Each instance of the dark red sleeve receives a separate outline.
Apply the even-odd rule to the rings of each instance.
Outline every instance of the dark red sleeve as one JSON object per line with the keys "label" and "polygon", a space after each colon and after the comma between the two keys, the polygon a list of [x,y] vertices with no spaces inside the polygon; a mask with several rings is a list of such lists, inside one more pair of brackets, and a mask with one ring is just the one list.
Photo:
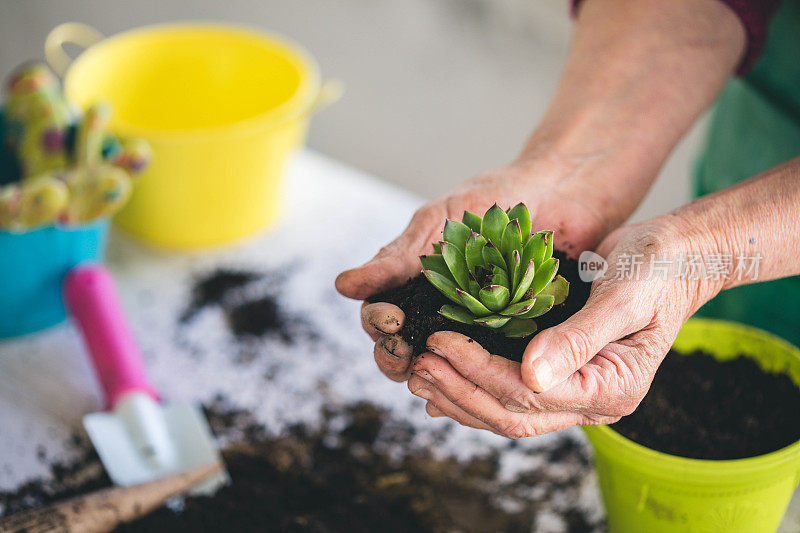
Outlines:
{"label": "dark red sleeve", "polygon": [[[760,56],[765,45],[769,23],[781,0],[719,0],[732,9],[740,19],[746,32],[747,41],[745,52],[737,69],[737,74],[742,75],[746,73]],[[578,7],[584,0],[572,0],[571,15],[576,16]]]}

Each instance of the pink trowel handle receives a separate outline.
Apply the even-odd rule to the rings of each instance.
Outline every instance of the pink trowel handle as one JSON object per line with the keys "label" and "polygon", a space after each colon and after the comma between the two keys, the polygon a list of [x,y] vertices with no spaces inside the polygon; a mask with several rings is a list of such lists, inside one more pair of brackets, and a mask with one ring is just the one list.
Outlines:
{"label": "pink trowel handle", "polygon": [[85,264],[77,267],[68,273],[65,279],[63,291],[67,308],[81,330],[85,344],[91,356],[96,373],[104,391],[108,409],[113,409],[122,396],[130,392],[143,392],[159,401],[159,397],[147,380],[143,359],[137,347],[120,305],[112,276],[104,267],[96,264]]}

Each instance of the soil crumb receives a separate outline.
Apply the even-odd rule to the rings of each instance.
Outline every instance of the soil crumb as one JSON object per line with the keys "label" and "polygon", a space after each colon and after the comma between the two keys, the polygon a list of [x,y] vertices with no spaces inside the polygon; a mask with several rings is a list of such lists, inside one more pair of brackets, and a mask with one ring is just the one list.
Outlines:
{"label": "soil crumb", "polygon": [[648,393],[636,411],[610,427],[632,440],[655,450],[688,458],[720,460],[747,458],[775,451],[800,439],[800,390],[787,375],[764,372],[754,360],[744,356],[721,362],[709,355],[700,353],[683,356],[671,350],[658,370]]}
{"label": "soil crumb", "polygon": [[[459,323],[445,318],[438,313],[439,308],[451,302],[420,274],[401,286],[369,298],[368,302],[387,302],[398,306],[405,312],[406,320],[400,334],[413,348],[415,356],[425,351],[427,338],[436,331],[454,331],[469,336],[491,353],[521,362],[524,350],[532,337],[518,338],[509,338],[489,328]],[[568,257],[563,252],[555,251],[554,256],[560,260],[559,272],[570,284],[568,297],[563,304],[556,306],[544,315],[536,319],[539,331],[561,323],[580,309],[587,301],[592,284],[581,281],[578,272],[578,262]]]}

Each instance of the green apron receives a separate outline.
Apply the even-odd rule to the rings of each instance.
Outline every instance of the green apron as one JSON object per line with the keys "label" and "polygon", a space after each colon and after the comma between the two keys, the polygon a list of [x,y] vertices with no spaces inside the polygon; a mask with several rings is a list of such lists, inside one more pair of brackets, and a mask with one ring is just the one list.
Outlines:
{"label": "green apron", "polygon": [[[739,181],[800,155],[800,0],[786,0],[777,11],[772,21],[764,53],[745,78],[730,81],[716,103],[704,150],[697,163],[694,178],[695,194],[699,196],[725,188]],[[697,315],[722,318],[751,324],[779,335],[800,346],[800,276],[773,281],[747,285],[724,291],[701,309]],[[764,256],[770,250],[760,250]]]}

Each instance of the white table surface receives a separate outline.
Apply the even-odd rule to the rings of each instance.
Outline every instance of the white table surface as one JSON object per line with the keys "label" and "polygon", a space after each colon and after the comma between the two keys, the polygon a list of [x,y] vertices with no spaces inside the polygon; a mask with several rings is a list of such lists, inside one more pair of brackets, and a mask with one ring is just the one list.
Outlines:
{"label": "white table surface", "polygon": [[[250,410],[273,433],[296,422],[316,423],[323,403],[366,400],[389,409],[394,417],[409,421],[418,428],[417,444],[462,457],[502,448],[502,470],[507,476],[532,467],[532,457],[519,449],[553,445],[565,435],[548,435],[523,441],[522,447],[509,448],[506,440],[486,432],[456,426],[434,441],[431,430],[455,423],[426,416],[423,401],[409,394],[403,385],[385,380],[374,365],[371,342],[361,331],[358,316],[359,303],[340,298],[332,286],[337,272],[367,259],[403,228],[421,199],[315,153],[306,150],[295,157],[288,172],[285,207],[279,222],[271,230],[232,246],[202,253],[178,253],[154,250],[116,232],[112,233],[106,262],[116,278],[123,304],[147,364],[152,382],[166,398],[207,402],[222,393],[232,405]],[[71,433],[81,430],[81,415],[102,409],[102,398],[77,332],[69,323],[41,333],[0,344],[0,490],[11,490],[28,480],[49,476],[48,464],[39,458],[68,460],[74,451],[68,444]],[[220,266],[257,272],[276,269],[290,272],[280,290],[280,302],[289,313],[303,317],[319,335],[318,341],[301,337],[291,345],[273,337],[243,345],[230,332],[221,311],[213,306],[203,310],[186,326],[177,319],[186,306],[194,279]],[[601,513],[594,477],[590,475],[579,496],[582,506],[594,513]],[[800,531],[799,502],[795,497],[792,516],[788,516],[783,531]],[[582,433],[573,427],[566,434],[583,441]],[[260,354],[250,360],[242,359],[244,352]]]}

